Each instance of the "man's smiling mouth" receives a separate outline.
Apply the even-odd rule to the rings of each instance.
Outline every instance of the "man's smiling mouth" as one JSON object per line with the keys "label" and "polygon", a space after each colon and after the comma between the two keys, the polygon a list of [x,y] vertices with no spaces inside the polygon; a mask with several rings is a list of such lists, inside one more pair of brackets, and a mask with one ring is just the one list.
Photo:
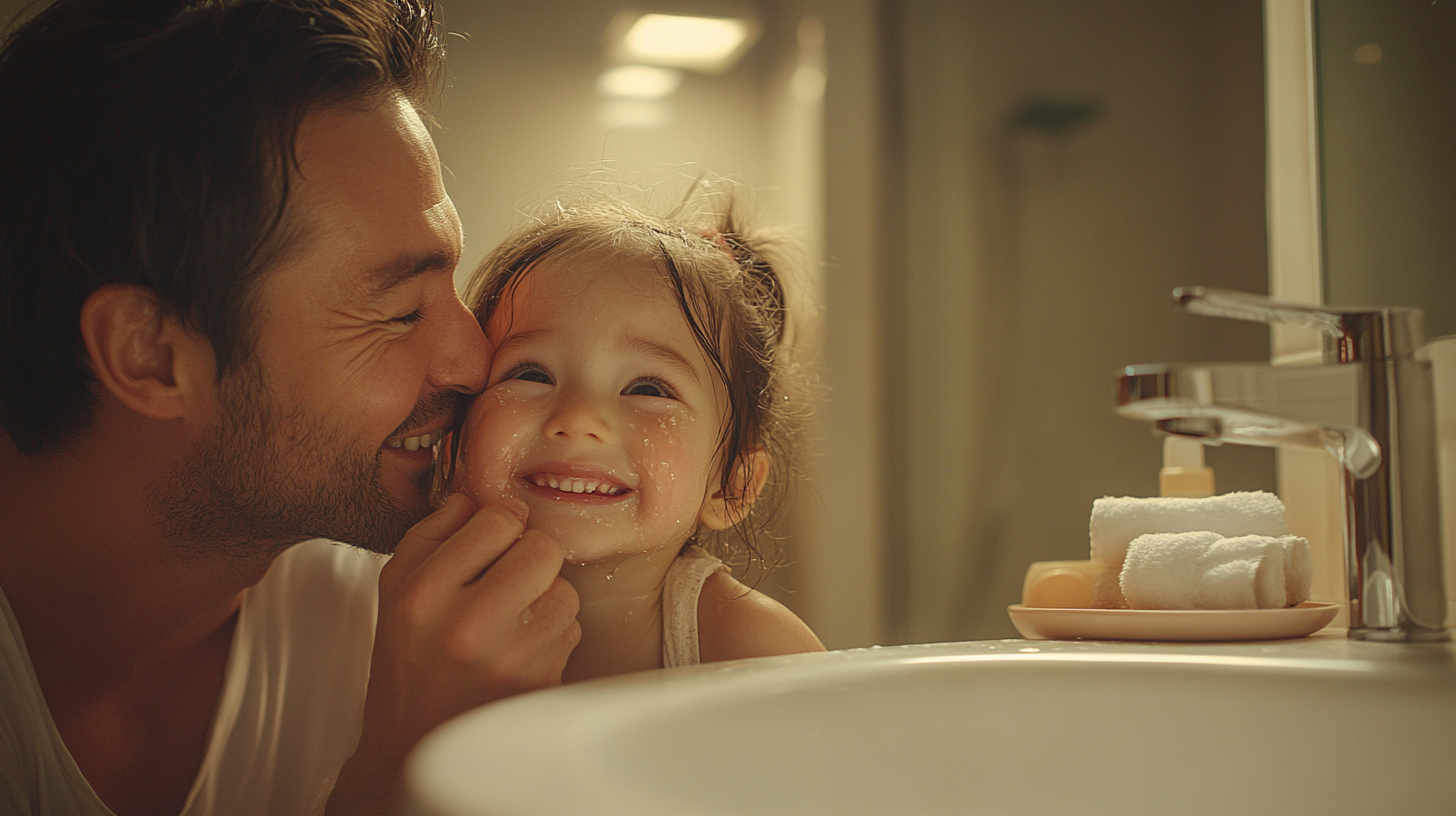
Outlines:
{"label": "man's smiling mouth", "polygon": [[603,480],[573,477],[548,473],[540,473],[527,477],[527,480],[538,487],[554,489],[564,493],[585,494],[593,494],[609,496],[616,496],[628,492],[628,488]]}
{"label": "man's smiling mouth", "polygon": [[409,451],[413,451],[430,448],[439,442],[445,434],[444,429],[414,436],[387,440],[386,445],[391,448],[398,449],[402,448]]}

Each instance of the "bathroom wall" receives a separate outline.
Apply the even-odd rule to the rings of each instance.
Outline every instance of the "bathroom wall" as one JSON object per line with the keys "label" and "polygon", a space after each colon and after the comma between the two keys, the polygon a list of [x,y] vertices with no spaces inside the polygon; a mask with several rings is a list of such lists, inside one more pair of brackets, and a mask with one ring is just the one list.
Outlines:
{"label": "bathroom wall", "polygon": [[[902,0],[896,8],[900,118],[892,154],[900,155],[897,213],[903,237],[890,277],[892,381],[886,399],[890,435],[886,548],[889,576],[890,640],[915,641],[1015,636],[1004,607],[1019,600],[1021,579],[1031,561],[1086,558],[1090,502],[1101,495],[1156,495],[1161,446],[1147,427],[1112,415],[1114,372],[1122,365],[1157,361],[1267,359],[1268,335],[1263,326],[1188,316],[1173,310],[1169,291],[1180,284],[1267,292],[1261,8],[1259,2],[1104,2],[1068,0],[994,0],[965,4]],[[1209,450],[1221,490],[1274,487],[1271,451],[1232,447]]]}
{"label": "bathroom wall", "polygon": [[[679,91],[659,103],[622,108],[598,94],[595,83],[606,62],[606,30],[614,15],[631,5],[603,0],[555,0],[551,3],[440,0],[441,15],[450,35],[447,40],[449,84],[439,103],[436,138],[452,196],[467,228],[467,246],[460,273],[463,278],[506,231],[520,221],[520,209],[538,205],[546,194],[599,164],[615,169],[629,179],[671,187],[705,171],[740,179],[754,194],[767,219],[791,227],[801,241],[817,241],[817,197],[805,193],[818,185],[813,177],[780,178],[818,161],[801,153],[819,140],[813,124],[796,120],[791,81],[800,50],[797,24],[804,15],[793,3],[737,4],[762,20],[763,37],[731,72],[718,76],[686,71]],[[721,8],[721,3],[675,3],[682,10]],[[661,116],[652,124],[633,116],[645,111]]]}

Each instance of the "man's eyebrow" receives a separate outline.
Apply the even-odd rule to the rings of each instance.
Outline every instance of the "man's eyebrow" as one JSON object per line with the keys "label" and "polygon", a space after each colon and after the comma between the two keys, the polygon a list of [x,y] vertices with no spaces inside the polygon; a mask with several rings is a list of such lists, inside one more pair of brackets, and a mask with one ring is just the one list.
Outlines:
{"label": "man's eyebrow", "polygon": [[699,374],[689,360],[673,348],[641,337],[628,335],[619,339],[618,343],[619,347],[628,350],[639,352],[658,359],[670,367],[678,370],[689,377],[695,382],[700,382]]}
{"label": "man's eyebrow", "polygon": [[429,272],[450,272],[454,270],[457,261],[453,255],[446,252],[437,250],[423,254],[403,254],[380,266],[367,272],[365,276],[366,282],[373,296],[379,296],[410,279]]}

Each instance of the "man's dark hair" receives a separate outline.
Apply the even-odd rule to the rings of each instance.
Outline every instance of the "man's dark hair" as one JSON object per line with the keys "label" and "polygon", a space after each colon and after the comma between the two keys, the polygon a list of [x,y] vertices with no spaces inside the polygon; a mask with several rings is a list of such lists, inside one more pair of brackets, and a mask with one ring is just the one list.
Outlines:
{"label": "man's dark hair", "polygon": [[90,422],[97,396],[79,326],[79,310],[92,291],[114,282],[149,287],[172,316],[209,339],[215,352],[219,379],[237,369],[253,353],[253,303],[260,274],[287,249],[297,231],[285,215],[297,128],[309,110],[367,101],[397,90],[422,111],[434,100],[443,48],[430,0],[59,0],[6,36],[0,56],[0,423],[18,449],[30,455],[56,448]]}

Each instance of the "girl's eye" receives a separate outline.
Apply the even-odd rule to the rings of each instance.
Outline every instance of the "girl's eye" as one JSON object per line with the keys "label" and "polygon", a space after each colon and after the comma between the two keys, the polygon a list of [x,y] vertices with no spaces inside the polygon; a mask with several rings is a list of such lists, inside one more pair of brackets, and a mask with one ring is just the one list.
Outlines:
{"label": "girl's eye", "polygon": [[622,393],[627,396],[636,396],[671,399],[677,398],[675,392],[664,382],[651,378],[641,378],[630,384]]}
{"label": "girl's eye", "polygon": [[518,380],[550,385],[554,384],[549,374],[539,365],[531,364],[522,364],[511,370],[503,379],[510,380]]}

